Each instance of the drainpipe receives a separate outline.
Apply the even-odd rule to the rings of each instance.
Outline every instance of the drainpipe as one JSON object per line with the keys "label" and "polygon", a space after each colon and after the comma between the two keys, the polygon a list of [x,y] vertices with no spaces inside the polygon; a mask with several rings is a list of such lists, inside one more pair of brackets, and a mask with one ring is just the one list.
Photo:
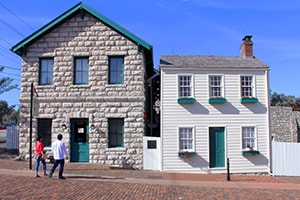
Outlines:
{"label": "drainpipe", "polygon": [[272,176],[273,171],[272,158],[272,136],[271,138],[272,132],[272,128],[271,124],[272,122],[271,118],[270,105],[270,95],[269,76],[269,70],[268,68],[265,72],[265,77],[267,89],[267,102],[268,118],[268,131],[269,147],[269,157],[270,163],[269,167],[270,167],[269,172]]}

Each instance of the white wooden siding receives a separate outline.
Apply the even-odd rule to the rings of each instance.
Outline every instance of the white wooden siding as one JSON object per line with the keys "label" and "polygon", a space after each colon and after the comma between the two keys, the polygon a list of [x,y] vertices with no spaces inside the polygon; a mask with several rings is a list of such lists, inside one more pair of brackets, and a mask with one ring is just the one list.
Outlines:
{"label": "white wooden siding", "polygon": [[[235,173],[252,172],[269,172],[269,126],[267,96],[269,92],[267,88],[264,71],[257,71],[249,72],[241,71],[239,72],[223,71],[224,77],[224,93],[228,103],[222,104],[208,104],[209,93],[208,74],[216,73],[211,71],[196,72],[184,71],[184,73],[194,73],[194,94],[196,101],[194,104],[177,104],[177,75],[182,73],[177,71],[161,70],[161,71],[161,111],[162,159],[163,162],[162,167],[162,171],[179,171],[205,173],[225,173],[227,168],[217,169],[209,169],[209,127],[214,126],[225,127],[225,136],[226,150],[225,154],[230,160],[231,172]],[[185,159],[178,158],[178,138],[177,131],[178,127],[185,127],[188,126],[195,127],[195,147],[197,156],[193,158]],[[257,126],[257,147],[261,154],[256,156],[242,156],[242,147],[241,126]],[[240,104],[240,74],[247,74],[255,76],[256,90],[256,96],[260,102],[253,104]]]}
{"label": "white wooden siding", "polygon": [[7,130],[6,134],[7,132],[6,139],[6,149],[9,150],[15,150],[19,149],[19,126],[7,126]]}
{"label": "white wooden siding", "polygon": [[273,169],[273,173],[274,175],[283,176],[300,176],[300,167],[299,169],[300,161],[299,156],[300,148],[300,144],[298,143],[290,143],[276,142],[272,142],[272,157],[273,157],[272,161]]}
{"label": "white wooden siding", "polygon": [[[161,138],[157,137],[143,137],[143,169],[148,170],[157,170],[161,171]],[[156,143],[156,147],[154,148],[148,148],[148,141],[151,141]]]}

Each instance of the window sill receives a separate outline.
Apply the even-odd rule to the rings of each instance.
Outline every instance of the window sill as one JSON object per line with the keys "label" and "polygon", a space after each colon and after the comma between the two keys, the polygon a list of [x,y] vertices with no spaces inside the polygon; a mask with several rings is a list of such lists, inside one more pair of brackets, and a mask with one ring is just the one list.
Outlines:
{"label": "window sill", "polygon": [[227,102],[226,98],[210,98],[209,101],[210,104],[222,104]]}
{"label": "window sill", "polygon": [[244,97],[240,99],[240,102],[243,103],[257,103],[258,102],[258,98],[252,97]]}
{"label": "window sill", "polygon": [[72,88],[77,88],[79,87],[84,88],[88,88],[91,86],[88,84],[73,84],[69,86]]}
{"label": "window sill", "polygon": [[187,152],[183,151],[179,151],[181,152],[178,152],[178,156],[181,158],[195,157],[196,156],[196,152],[189,152],[185,151]]}
{"label": "window sill", "polygon": [[181,104],[181,103],[186,104],[192,104],[196,102],[197,101],[193,98],[180,98],[176,101]]}
{"label": "window sill", "polygon": [[244,156],[251,156],[258,155],[261,153],[259,151],[255,150],[251,151],[243,151],[242,154]]}
{"label": "window sill", "polygon": [[109,146],[108,149],[124,149],[124,146]]}

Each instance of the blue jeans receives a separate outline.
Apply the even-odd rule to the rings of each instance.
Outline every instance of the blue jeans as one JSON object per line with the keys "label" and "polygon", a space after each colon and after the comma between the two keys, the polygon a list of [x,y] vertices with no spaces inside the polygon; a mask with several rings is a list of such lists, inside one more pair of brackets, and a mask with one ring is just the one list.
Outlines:
{"label": "blue jeans", "polygon": [[41,161],[43,166],[43,170],[46,171],[46,164],[45,159],[38,158],[40,159],[36,159],[36,162],[35,171],[38,172],[40,161]]}
{"label": "blue jeans", "polygon": [[57,167],[59,165],[60,165],[59,170],[59,177],[62,177],[63,173],[64,165],[65,160],[63,159],[59,160],[54,160],[54,163],[49,173],[52,175]]}

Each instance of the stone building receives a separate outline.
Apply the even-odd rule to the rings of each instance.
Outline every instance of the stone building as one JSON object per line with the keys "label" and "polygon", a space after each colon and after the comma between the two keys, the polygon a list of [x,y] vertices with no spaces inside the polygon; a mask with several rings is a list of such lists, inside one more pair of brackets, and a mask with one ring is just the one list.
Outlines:
{"label": "stone building", "polygon": [[296,143],[300,141],[300,132],[299,128],[300,120],[300,113],[299,111],[295,111],[290,107],[280,107],[272,106],[271,109],[272,130],[272,140],[278,142],[296,142]]}
{"label": "stone building", "polygon": [[19,153],[28,156],[30,147],[30,132],[33,139],[38,134],[42,135],[46,149],[50,149],[51,143],[55,140],[58,133],[62,133],[70,154],[70,162],[81,162],[100,163],[126,167],[143,168],[143,150],[142,141],[145,130],[149,130],[147,123],[150,110],[147,79],[153,77],[153,54],[151,45],[86,5],[79,3],[12,47],[12,51],[22,57],[22,69],[20,103],[20,138]]}

